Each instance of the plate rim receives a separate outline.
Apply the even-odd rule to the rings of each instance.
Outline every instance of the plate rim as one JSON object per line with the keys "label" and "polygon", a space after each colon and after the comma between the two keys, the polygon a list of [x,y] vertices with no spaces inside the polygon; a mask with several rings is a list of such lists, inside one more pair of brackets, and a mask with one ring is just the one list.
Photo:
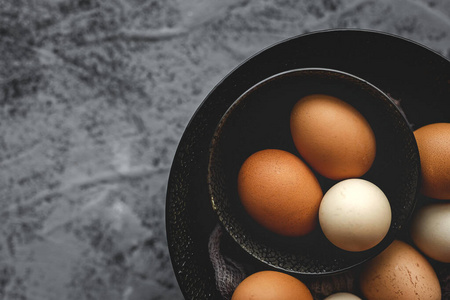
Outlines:
{"label": "plate rim", "polygon": [[207,94],[197,107],[188,122],[179,141],[173,157],[171,167],[170,167],[166,192],[165,219],[165,224],[166,238],[168,242],[168,248],[171,262],[174,273],[180,289],[185,299],[189,296],[186,291],[181,277],[178,272],[182,266],[177,265],[173,258],[175,254],[171,246],[170,242],[173,238],[170,231],[169,220],[171,211],[168,204],[172,201],[171,196],[171,191],[174,186],[174,179],[176,171],[174,165],[175,160],[179,157],[183,147],[187,142],[188,132],[193,130],[192,125],[211,97],[220,86],[233,74],[256,57],[270,49],[277,47],[292,40],[303,39],[310,36],[326,34],[356,33],[359,34],[370,34],[380,36],[394,40],[399,40],[416,47],[421,48],[437,56],[450,66],[450,59],[428,46],[409,38],[392,33],[379,30],[370,29],[348,28],[331,28],[315,31],[307,32],[286,38],[271,44],[254,53],[239,63],[220,79]]}

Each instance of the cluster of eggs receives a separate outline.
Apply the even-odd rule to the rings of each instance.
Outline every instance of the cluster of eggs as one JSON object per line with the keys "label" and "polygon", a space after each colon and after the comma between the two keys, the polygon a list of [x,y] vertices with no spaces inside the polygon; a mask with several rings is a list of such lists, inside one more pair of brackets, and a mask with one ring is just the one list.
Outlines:
{"label": "cluster of eggs", "polygon": [[[441,291],[439,281],[433,268],[426,258],[409,244],[399,240],[395,240],[380,254],[364,265],[359,277],[359,289],[364,298],[368,300],[417,300],[422,299],[441,300]],[[237,287],[232,296],[232,300],[243,300],[258,299],[263,300],[276,299],[293,299],[313,300],[313,296],[307,285],[297,278],[278,271],[259,271],[245,278]],[[357,300],[362,298],[354,294],[347,292],[338,292],[328,296],[323,300]]]}
{"label": "cluster of eggs", "polygon": [[[238,193],[245,210],[260,224],[271,231],[284,236],[302,236],[308,234],[319,224],[326,238],[337,247],[349,251],[364,251],[377,245],[387,234],[391,223],[391,210],[389,202],[382,190],[373,183],[361,178],[372,167],[376,154],[376,140],[369,123],[353,106],[337,98],[327,95],[313,94],[300,99],[292,109],[290,119],[291,135],[299,155],[277,149],[267,149],[256,152],[245,160],[238,174]],[[378,256],[366,264],[360,278],[361,291],[366,299],[441,299],[441,291],[437,275],[425,256],[444,263],[450,262],[450,200],[450,165],[450,123],[437,123],[422,127],[414,132],[421,161],[421,192],[427,197],[444,200],[440,203],[431,202],[418,210],[410,224],[411,237],[419,250],[402,241],[396,240]],[[272,292],[278,295],[287,294],[279,299],[312,299],[311,293],[301,281],[287,274],[271,271],[263,271],[250,276],[240,284],[233,295],[233,300],[253,299],[248,295],[256,295],[258,299],[273,299],[265,297]],[[324,194],[314,171],[337,182]],[[360,299],[352,294],[340,293],[326,299]]]}
{"label": "cluster of eggs", "polygon": [[[374,184],[361,178],[372,166],[376,153],[376,139],[371,127],[365,118],[350,104],[333,96],[318,94],[314,94],[301,98],[292,109],[290,119],[291,135],[299,155],[278,149],[265,149],[253,154],[243,163],[238,176],[238,190],[241,201],[247,212],[259,223],[266,228],[278,234],[288,236],[301,236],[310,233],[319,221],[323,233],[335,246],[350,251],[363,251],[371,248],[380,242],[388,232],[391,221],[391,210],[389,202],[384,193]],[[324,194],[318,180],[313,171],[338,182]]]}

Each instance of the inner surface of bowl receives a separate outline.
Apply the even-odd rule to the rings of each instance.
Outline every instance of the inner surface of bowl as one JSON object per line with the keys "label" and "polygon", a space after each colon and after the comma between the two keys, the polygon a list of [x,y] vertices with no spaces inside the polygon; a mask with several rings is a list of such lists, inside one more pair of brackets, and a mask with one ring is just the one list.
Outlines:
{"label": "inner surface of bowl", "polygon": [[[208,184],[212,205],[221,223],[235,241],[246,251],[260,261],[272,267],[296,274],[331,274],[351,268],[373,257],[384,249],[402,230],[411,215],[415,205],[420,166],[418,151],[413,135],[408,123],[388,96],[369,83],[350,74],[334,70],[309,68],[292,70],[275,75],[259,83],[247,91],[233,103],[221,119],[211,142],[208,170]],[[237,187],[238,172],[242,164],[251,154],[263,149],[280,149],[293,153],[302,159],[295,147],[290,132],[290,117],[291,109],[298,100],[310,94],[328,94],[347,102],[356,108],[367,120],[371,126],[377,141],[376,158],[371,168],[362,178],[371,181],[383,190],[390,202],[392,213],[392,221],[390,229],[383,241],[373,248],[360,252],[349,252],[337,248],[326,239],[318,225],[314,231],[303,237],[285,237],[272,233],[255,222],[245,211],[238,196]],[[324,193],[337,182],[323,177],[315,172]]]}

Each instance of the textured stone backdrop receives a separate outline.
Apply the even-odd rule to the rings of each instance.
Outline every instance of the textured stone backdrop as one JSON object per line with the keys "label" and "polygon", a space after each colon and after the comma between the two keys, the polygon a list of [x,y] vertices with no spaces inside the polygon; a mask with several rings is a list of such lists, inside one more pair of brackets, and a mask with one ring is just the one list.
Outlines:
{"label": "textured stone backdrop", "polygon": [[179,140],[191,116],[210,90],[229,72],[250,55],[280,40],[306,32],[329,28],[344,27],[376,29],[411,38],[450,58],[450,0],[266,0],[260,1],[224,0],[46,0],[0,0],[0,217],[0,298],[5,300],[108,299],[113,300],[182,299],[171,267],[165,238],[164,217],[165,196],[170,165]]}

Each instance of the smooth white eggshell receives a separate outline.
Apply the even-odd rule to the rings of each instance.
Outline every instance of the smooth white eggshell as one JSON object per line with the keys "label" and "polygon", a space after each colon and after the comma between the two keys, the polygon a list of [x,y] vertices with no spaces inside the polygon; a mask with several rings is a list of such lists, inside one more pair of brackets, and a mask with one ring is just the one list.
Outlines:
{"label": "smooth white eggshell", "polygon": [[381,189],[374,184],[366,180],[357,178],[340,181],[329,189],[324,196],[321,202],[319,210],[319,219],[320,225],[325,235],[333,244],[342,249],[349,251],[363,251],[373,247],[383,240],[389,230],[391,222],[391,208],[387,198]]}
{"label": "smooth white eggshell", "polygon": [[450,203],[437,203],[433,204],[429,204],[419,209],[419,211],[414,215],[410,229],[412,238],[416,246],[427,256],[441,262],[450,263]]}
{"label": "smooth white eggshell", "polygon": [[325,300],[361,300],[361,298],[353,294],[344,292],[339,292],[341,293],[336,293],[329,296],[324,299]]}

